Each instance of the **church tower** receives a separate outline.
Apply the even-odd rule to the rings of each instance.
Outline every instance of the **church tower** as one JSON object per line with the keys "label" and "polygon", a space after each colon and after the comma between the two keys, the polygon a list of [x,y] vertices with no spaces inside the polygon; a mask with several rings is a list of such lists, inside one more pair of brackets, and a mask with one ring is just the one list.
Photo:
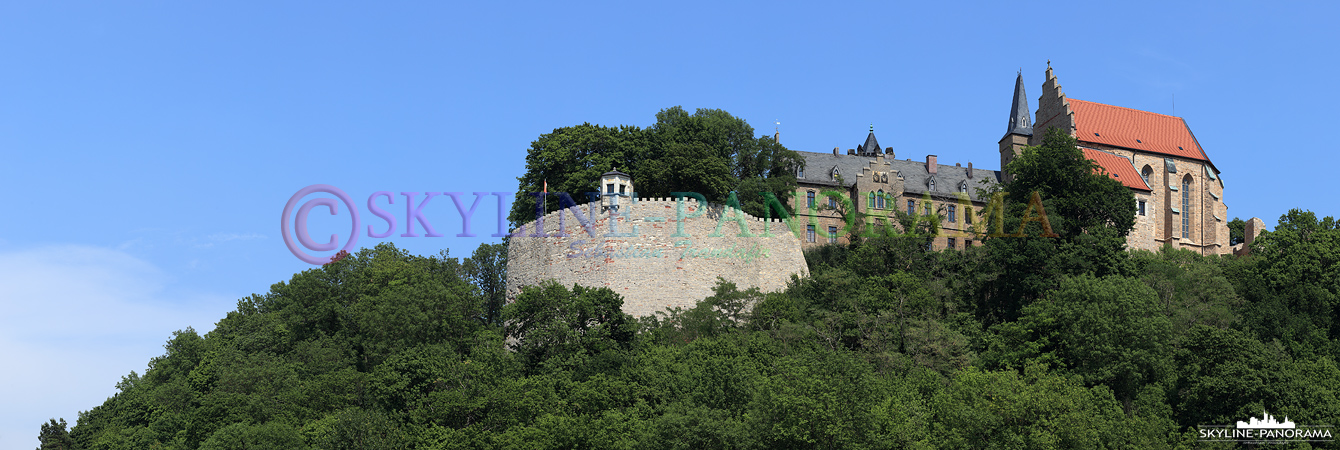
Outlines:
{"label": "church tower", "polygon": [[1001,170],[1005,182],[1012,182],[1012,177],[1006,169],[1010,161],[1020,154],[1023,148],[1028,145],[1033,133],[1032,121],[1021,72],[1019,72],[1016,81],[1015,89],[1008,124],[1007,133],[999,142],[999,149],[1001,157]]}

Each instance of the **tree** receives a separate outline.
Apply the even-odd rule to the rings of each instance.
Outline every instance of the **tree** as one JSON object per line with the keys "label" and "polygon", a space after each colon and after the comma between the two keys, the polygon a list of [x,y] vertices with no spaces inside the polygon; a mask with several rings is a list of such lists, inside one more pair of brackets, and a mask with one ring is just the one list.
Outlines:
{"label": "tree", "polygon": [[[635,126],[607,127],[586,123],[581,125],[555,129],[532,142],[526,157],[526,171],[519,179],[518,191],[508,218],[513,228],[535,220],[537,207],[536,198],[530,194],[543,192],[546,182],[550,193],[567,192],[577,204],[585,203],[585,193],[600,191],[599,178],[603,173],[616,169],[633,174],[634,159],[646,155],[647,132]],[[558,196],[547,196],[544,211],[552,212],[560,206]]]}
{"label": "tree", "polygon": [[539,285],[523,287],[515,302],[504,307],[503,315],[508,337],[516,339],[513,349],[533,368],[552,358],[564,358],[596,354],[608,350],[626,349],[632,342],[636,324],[630,316],[621,311],[623,299],[608,288],[592,288],[576,285],[569,289],[552,281]]}
{"label": "tree", "polygon": [[1245,242],[1245,221],[1235,216],[1227,225],[1230,233],[1230,240],[1229,245],[1237,245]]}
{"label": "tree", "polygon": [[[656,124],[644,129],[633,126],[606,127],[588,124],[556,129],[533,142],[526,158],[526,173],[519,177],[518,193],[509,216],[513,228],[535,219],[537,205],[533,193],[540,193],[547,180],[550,193],[567,192],[576,204],[587,203],[586,193],[599,191],[598,180],[601,174],[616,169],[631,175],[637,195],[644,198],[670,197],[673,192],[696,192],[712,202],[724,203],[731,192],[737,192],[743,211],[762,217],[766,206],[762,192],[770,193],[785,206],[796,185],[795,173],[803,164],[803,158],[766,136],[754,136],[754,129],[743,120],[719,109],[700,109],[692,114],[677,106],[658,111]],[[544,210],[551,212],[560,207],[558,197],[548,196]]]}
{"label": "tree", "polygon": [[483,296],[484,322],[489,325],[501,325],[501,313],[502,307],[505,302],[507,269],[507,244],[481,244],[470,257],[464,261],[463,268],[470,282],[478,288]]}
{"label": "tree", "polygon": [[65,419],[61,418],[58,423],[56,419],[52,419],[47,423],[42,424],[39,439],[40,445],[37,450],[74,450],[76,444],[67,431],[67,424]]}
{"label": "tree", "polygon": [[1048,130],[1040,146],[1027,148],[1005,168],[1014,176],[1014,180],[1001,186],[1004,196],[1003,224],[995,213],[988,214],[987,230],[1003,230],[1004,235],[992,234],[984,241],[991,251],[990,263],[1001,271],[998,282],[982,286],[984,291],[977,294],[980,315],[987,324],[1013,320],[1021,307],[1032,302],[1048,290],[1063,276],[1085,274],[1097,276],[1132,274],[1124,239],[1134,227],[1136,202],[1130,190],[1104,174],[1098,165],[1085,157],[1074,137],[1053,128]]}
{"label": "tree", "polygon": [[1168,356],[1171,336],[1171,323],[1161,309],[1157,296],[1149,287],[1134,279],[1112,276],[1100,278],[1085,275],[1062,279],[1058,289],[1050,292],[1045,298],[1024,308],[1022,317],[1017,321],[996,326],[997,340],[990,343],[990,348],[984,359],[999,367],[1020,369],[1031,363],[1053,365],[1063,371],[1080,376],[1089,385],[1103,384],[1111,388],[1130,415],[1136,395],[1144,385],[1161,381],[1171,373],[1171,362]]}

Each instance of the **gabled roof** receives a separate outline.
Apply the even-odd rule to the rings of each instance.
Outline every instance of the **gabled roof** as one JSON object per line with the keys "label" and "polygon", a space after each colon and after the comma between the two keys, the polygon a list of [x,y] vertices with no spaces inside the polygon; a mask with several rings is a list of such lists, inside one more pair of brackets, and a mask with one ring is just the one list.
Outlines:
{"label": "gabled roof", "polygon": [[1152,191],[1129,159],[1110,153],[1098,150],[1080,147],[1085,157],[1096,162],[1106,171],[1108,176],[1120,182],[1128,188],[1146,191]]}
{"label": "gabled roof", "polygon": [[1208,158],[1182,118],[1099,103],[1067,98],[1071,109],[1075,113],[1076,137],[1082,142],[1089,142],[1209,162]]}

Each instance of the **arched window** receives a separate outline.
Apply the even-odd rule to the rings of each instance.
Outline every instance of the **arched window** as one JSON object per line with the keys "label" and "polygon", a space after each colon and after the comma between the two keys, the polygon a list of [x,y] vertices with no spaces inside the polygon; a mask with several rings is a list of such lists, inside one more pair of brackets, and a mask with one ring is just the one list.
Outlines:
{"label": "arched window", "polygon": [[968,185],[966,181],[960,184],[960,192],[965,193],[969,192],[968,191]]}
{"label": "arched window", "polygon": [[935,191],[935,180],[936,179],[932,178],[929,181],[929,190],[931,191]]}
{"label": "arched window", "polygon": [[1153,169],[1147,164],[1142,170],[1141,175],[1146,185],[1151,186],[1150,182],[1150,178],[1153,173]]}
{"label": "arched window", "polygon": [[876,196],[875,192],[872,191],[868,193],[867,204],[867,208],[875,208],[875,200]]}
{"label": "arched window", "polygon": [[885,194],[883,190],[879,190],[876,196],[877,208],[880,209],[885,209]]}
{"label": "arched window", "polygon": [[1182,181],[1181,191],[1182,197],[1182,206],[1180,211],[1182,222],[1182,237],[1188,239],[1191,237],[1190,230],[1190,198],[1191,176],[1187,175]]}

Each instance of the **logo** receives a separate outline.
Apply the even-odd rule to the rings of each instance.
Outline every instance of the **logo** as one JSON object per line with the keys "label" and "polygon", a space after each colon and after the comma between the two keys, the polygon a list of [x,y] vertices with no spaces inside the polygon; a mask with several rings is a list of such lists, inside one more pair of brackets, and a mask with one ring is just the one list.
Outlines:
{"label": "logo", "polygon": [[1251,444],[1278,444],[1308,442],[1333,442],[1333,431],[1331,425],[1298,425],[1286,416],[1282,420],[1264,411],[1261,417],[1250,417],[1245,421],[1237,421],[1235,426],[1225,425],[1199,425],[1199,440],[1203,442],[1235,442]]}

